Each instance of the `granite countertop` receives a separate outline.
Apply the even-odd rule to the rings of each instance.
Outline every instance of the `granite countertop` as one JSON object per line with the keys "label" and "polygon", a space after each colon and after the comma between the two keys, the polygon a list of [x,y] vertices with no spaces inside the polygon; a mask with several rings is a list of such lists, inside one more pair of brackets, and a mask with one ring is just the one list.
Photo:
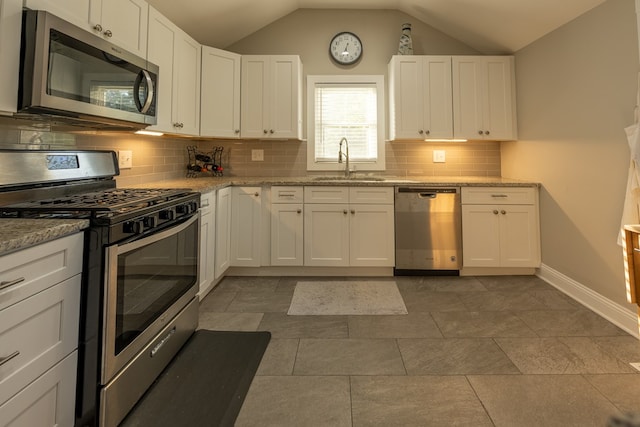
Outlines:
{"label": "granite countertop", "polygon": [[234,185],[243,186],[278,185],[302,185],[306,186],[313,185],[349,186],[395,186],[400,185],[441,186],[512,186],[539,187],[539,183],[498,177],[413,177],[409,178],[378,176],[358,176],[354,178],[346,179],[340,176],[321,176],[286,177],[201,177],[159,181],[137,185],[138,188],[187,188],[195,191],[206,192]]}
{"label": "granite countertop", "polygon": [[89,220],[34,219],[4,218],[0,220],[0,256],[19,250],[62,237],[81,231],[89,226]]}

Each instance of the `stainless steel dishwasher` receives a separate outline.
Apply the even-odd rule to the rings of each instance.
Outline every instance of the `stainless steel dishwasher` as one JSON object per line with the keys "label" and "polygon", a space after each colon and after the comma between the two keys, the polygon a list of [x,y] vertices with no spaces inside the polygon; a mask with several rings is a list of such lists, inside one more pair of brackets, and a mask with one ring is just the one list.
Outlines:
{"label": "stainless steel dishwasher", "polygon": [[453,275],[459,274],[461,255],[461,223],[460,188],[396,187],[395,196],[395,257],[396,261],[395,274],[402,275],[430,271],[434,274]]}

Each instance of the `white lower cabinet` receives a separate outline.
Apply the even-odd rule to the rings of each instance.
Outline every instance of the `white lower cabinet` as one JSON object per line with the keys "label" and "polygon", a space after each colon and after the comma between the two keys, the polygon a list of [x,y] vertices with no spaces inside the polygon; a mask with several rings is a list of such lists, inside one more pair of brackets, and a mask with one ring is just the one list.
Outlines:
{"label": "white lower cabinet", "polygon": [[233,187],[232,191],[231,250],[231,266],[238,267],[257,267],[261,265],[261,195],[262,191],[261,187]]}
{"label": "white lower cabinet", "polygon": [[231,187],[227,187],[217,191],[215,223],[216,224],[215,239],[215,280],[223,275],[230,266],[231,246]]}
{"label": "white lower cabinet", "polygon": [[463,267],[538,267],[540,263],[539,221],[537,197],[537,189],[521,187],[464,187],[461,192],[462,200]]}
{"label": "white lower cabinet", "polygon": [[305,187],[304,222],[304,266],[353,266],[390,267],[394,266],[394,228],[393,187]]}
{"label": "white lower cabinet", "polygon": [[201,194],[200,217],[200,233],[199,274],[199,296],[201,300],[210,289],[215,277],[215,205],[216,195],[215,190]]}
{"label": "white lower cabinet", "polygon": [[271,223],[270,242],[271,266],[302,266],[304,262],[304,229],[303,198],[303,187],[299,186],[288,187],[284,186],[273,186],[271,190]]}
{"label": "white lower cabinet", "polygon": [[0,291],[0,425],[32,426],[41,425],[73,426],[74,421],[75,397],[81,280],[83,235],[79,233],[6,255],[0,258],[0,281],[3,285]]}

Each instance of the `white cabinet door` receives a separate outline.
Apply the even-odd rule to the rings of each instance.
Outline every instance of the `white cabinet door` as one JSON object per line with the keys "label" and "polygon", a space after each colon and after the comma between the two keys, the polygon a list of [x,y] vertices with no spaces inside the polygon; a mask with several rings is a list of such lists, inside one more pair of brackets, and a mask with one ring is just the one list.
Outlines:
{"label": "white cabinet door", "polygon": [[171,133],[191,135],[199,135],[200,71],[201,63],[201,50],[200,45],[161,14],[150,6],[149,11],[149,38],[147,59],[160,67],[158,87],[158,101],[157,124],[147,129]]}
{"label": "white cabinet door", "polygon": [[[102,5],[102,0],[24,0],[25,7],[35,10],[44,10],[49,12],[60,18],[69,22],[77,26],[85,29],[95,34],[102,34],[93,28],[99,21]],[[98,21],[92,22],[92,16],[98,18]]]}
{"label": "white cabinet door", "polygon": [[348,204],[305,204],[304,209],[304,266],[349,266],[349,227]]}
{"label": "white cabinet door", "polygon": [[395,266],[394,245],[394,205],[381,205],[351,204],[350,209],[350,266],[386,266],[391,267]]}
{"label": "white cabinet door", "polygon": [[419,140],[431,138],[453,138],[452,99],[451,56],[393,56],[389,65],[390,81],[390,139],[395,140],[406,139]]}
{"label": "white cabinet door", "polygon": [[453,73],[453,104],[454,138],[500,140],[516,139],[515,111],[515,99],[513,57],[507,56],[454,56],[452,65]]}
{"label": "white cabinet door", "polygon": [[232,194],[231,239],[231,266],[255,267],[260,266],[261,242],[261,187],[233,187]]}
{"label": "white cabinet door", "polygon": [[303,203],[283,203],[279,204],[272,204],[271,209],[271,265],[278,266],[299,266],[303,265],[304,224],[303,209]]}
{"label": "white cabinet door", "polygon": [[17,91],[19,75],[21,18],[22,14],[22,2],[19,0],[0,0],[0,57],[2,60],[0,63],[0,113],[3,112],[13,113],[17,111]]}
{"label": "white cabinet door", "polygon": [[301,103],[302,79],[302,65],[298,56],[290,55],[246,55],[242,57],[241,78],[242,83],[241,106],[241,137],[248,138],[301,139],[302,133]]}
{"label": "white cabinet door", "polygon": [[500,236],[501,258],[501,266],[506,267],[537,267],[540,262],[539,233],[537,215],[537,206],[529,205],[510,205],[500,207]]}
{"label": "white cabinet door", "polygon": [[230,265],[231,243],[231,186],[217,191],[215,224],[216,223],[215,239],[216,243],[215,248],[215,278],[217,279],[223,275]]}
{"label": "white cabinet door", "polygon": [[239,138],[240,134],[240,81],[241,55],[214,48],[202,46],[201,99],[200,122],[200,136],[212,137]]}
{"label": "white cabinet door", "polygon": [[500,266],[501,259],[500,254],[500,219],[497,207],[486,205],[462,205],[462,230],[463,266],[468,267],[496,267]]}
{"label": "white cabinet door", "polygon": [[201,233],[200,231],[199,276],[199,297],[201,301],[212,286],[215,276],[215,190],[201,195],[200,221]]}

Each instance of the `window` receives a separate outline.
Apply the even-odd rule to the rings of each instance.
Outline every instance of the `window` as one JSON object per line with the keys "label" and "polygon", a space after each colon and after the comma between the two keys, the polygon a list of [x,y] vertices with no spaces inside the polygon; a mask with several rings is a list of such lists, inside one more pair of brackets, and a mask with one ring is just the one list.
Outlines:
{"label": "window", "polygon": [[[331,76],[307,76],[307,103],[308,127],[307,170],[343,170],[346,165],[338,163],[339,144],[342,138],[346,138],[348,145],[351,170],[365,171],[370,170],[385,170],[384,143],[384,76],[353,76],[333,75]],[[347,152],[344,145],[343,152]]]}

